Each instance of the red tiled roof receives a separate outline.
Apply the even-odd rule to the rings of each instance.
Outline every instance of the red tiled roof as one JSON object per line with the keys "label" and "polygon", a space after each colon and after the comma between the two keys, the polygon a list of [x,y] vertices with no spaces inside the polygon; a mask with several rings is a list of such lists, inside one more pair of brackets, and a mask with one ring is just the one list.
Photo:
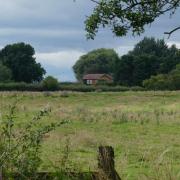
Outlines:
{"label": "red tiled roof", "polygon": [[110,75],[106,74],[88,74],[84,75],[83,79],[85,80],[89,79],[90,80],[97,80],[101,78],[103,76],[105,76],[103,75],[110,77],[108,78],[112,78]]}

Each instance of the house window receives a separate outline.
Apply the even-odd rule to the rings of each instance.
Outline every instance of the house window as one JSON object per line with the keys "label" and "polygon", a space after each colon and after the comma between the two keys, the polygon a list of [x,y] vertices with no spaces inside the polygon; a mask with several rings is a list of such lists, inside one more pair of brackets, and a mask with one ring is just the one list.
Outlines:
{"label": "house window", "polygon": [[87,80],[87,84],[89,85],[92,84],[92,80]]}

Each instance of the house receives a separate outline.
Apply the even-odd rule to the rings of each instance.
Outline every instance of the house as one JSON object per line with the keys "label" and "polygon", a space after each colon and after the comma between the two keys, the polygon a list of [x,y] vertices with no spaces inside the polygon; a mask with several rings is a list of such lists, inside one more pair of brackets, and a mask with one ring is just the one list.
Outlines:
{"label": "house", "polygon": [[113,81],[113,79],[111,75],[107,74],[86,74],[85,76],[84,74],[83,81],[84,83],[88,85],[96,85],[98,83],[103,82],[108,83],[112,83]]}

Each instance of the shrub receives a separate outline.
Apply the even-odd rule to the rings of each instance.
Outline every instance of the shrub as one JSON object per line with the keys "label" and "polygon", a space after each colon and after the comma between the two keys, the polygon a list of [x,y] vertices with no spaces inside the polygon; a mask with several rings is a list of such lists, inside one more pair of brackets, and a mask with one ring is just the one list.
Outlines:
{"label": "shrub", "polygon": [[42,91],[43,89],[41,84],[28,84],[23,82],[19,83],[11,82],[13,83],[0,83],[0,91]]}
{"label": "shrub", "polygon": [[173,89],[173,84],[170,80],[168,76],[169,75],[160,74],[156,76],[151,76],[151,78],[147,80],[143,81],[143,86],[148,89],[157,90],[169,90]]}
{"label": "shrub", "polygon": [[7,179],[14,179],[13,176],[18,176],[18,180],[25,179],[36,179],[37,172],[39,168],[42,163],[40,156],[41,152],[41,146],[45,135],[53,130],[57,127],[62,125],[67,122],[63,121],[58,123],[52,123],[45,125],[41,118],[48,115],[51,110],[50,108],[46,108],[38,113],[34,118],[26,123],[21,129],[17,129],[16,121],[15,117],[16,103],[10,107],[9,115],[7,115],[5,121],[4,119],[0,125],[1,132],[0,130],[0,156],[1,154],[0,163],[0,171],[1,175]]}
{"label": "shrub", "polygon": [[60,89],[59,88],[59,83],[57,79],[51,76],[46,77],[43,81],[42,84],[42,85],[44,89],[44,90],[53,91]]}
{"label": "shrub", "polygon": [[55,83],[51,83],[55,81],[44,80],[42,83],[38,83],[28,84],[23,82],[21,83],[0,83],[0,91],[45,91],[44,94],[46,96],[50,96],[51,94],[47,92],[56,90],[63,91],[67,91],[86,92],[119,92],[132,90],[133,91],[140,91],[145,90],[144,88],[140,87],[128,87],[117,85],[118,86],[101,85],[93,86],[83,85],[85,84],[71,83],[67,84],[61,83],[59,84],[56,79]]}
{"label": "shrub", "polygon": [[152,76],[150,79],[143,81],[143,86],[149,89],[158,90],[180,90],[180,64],[176,66],[176,68],[169,73],[167,74],[160,74],[156,76]]}
{"label": "shrub", "polygon": [[42,85],[40,84],[28,84],[23,82],[19,83],[12,82],[14,83],[0,83],[0,91],[42,91],[43,89]]}

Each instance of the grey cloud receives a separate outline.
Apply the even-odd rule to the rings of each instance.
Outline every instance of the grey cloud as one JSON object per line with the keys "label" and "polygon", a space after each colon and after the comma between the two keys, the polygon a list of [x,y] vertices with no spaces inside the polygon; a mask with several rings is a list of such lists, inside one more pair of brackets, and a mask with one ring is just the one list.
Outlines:
{"label": "grey cloud", "polygon": [[[62,76],[67,79],[74,79],[73,73],[70,67],[65,68],[62,63],[66,64],[67,63],[62,61],[58,63],[58,58],[57,58],[58,70],[53,70],[54,65],[50,62],[53,58],[52,55],[57,56],[61,52],[87,52],[93,49],[102,47],[107,48],[113,48],[121,55],[132,49],[135,44],[145,36],[153,36],[157,38],[164,38],[166,42],[170,44],[175,43],[179,45],[180,41],[179,31],[173,34],[169,40],[164,34],[164,31],[167,31],[179,25],[180,12],[176,13],[171,19],[168,14],[161,17],[150,26],[148,25],[145,32],[140,36],[133,37],[131,34],[121,38],[113,37],[112,33],[107,29],[101,29],[97,35],[96,39],[87,41],[85,36],[84,25],[84,21],[87,15],[91,13],[94,5],[88,0],[76,0],[76,3],[72,0],[33,0],[29,1],[25,0],[0,0],[1,11],[0,12],[0,46],[4,46],[7,44],[17,42],[24,42],[32,44],[38,54],[43,54],[47,55],[47,61],[43,61],[43,65],[47,70],[48,74],[54,73],[52,75]],[[39,61],[43,60],[38,57],[37,60]],[[69,60],[72,67],[73,63]],[[60,73],[62,70],[63,74]]]}

